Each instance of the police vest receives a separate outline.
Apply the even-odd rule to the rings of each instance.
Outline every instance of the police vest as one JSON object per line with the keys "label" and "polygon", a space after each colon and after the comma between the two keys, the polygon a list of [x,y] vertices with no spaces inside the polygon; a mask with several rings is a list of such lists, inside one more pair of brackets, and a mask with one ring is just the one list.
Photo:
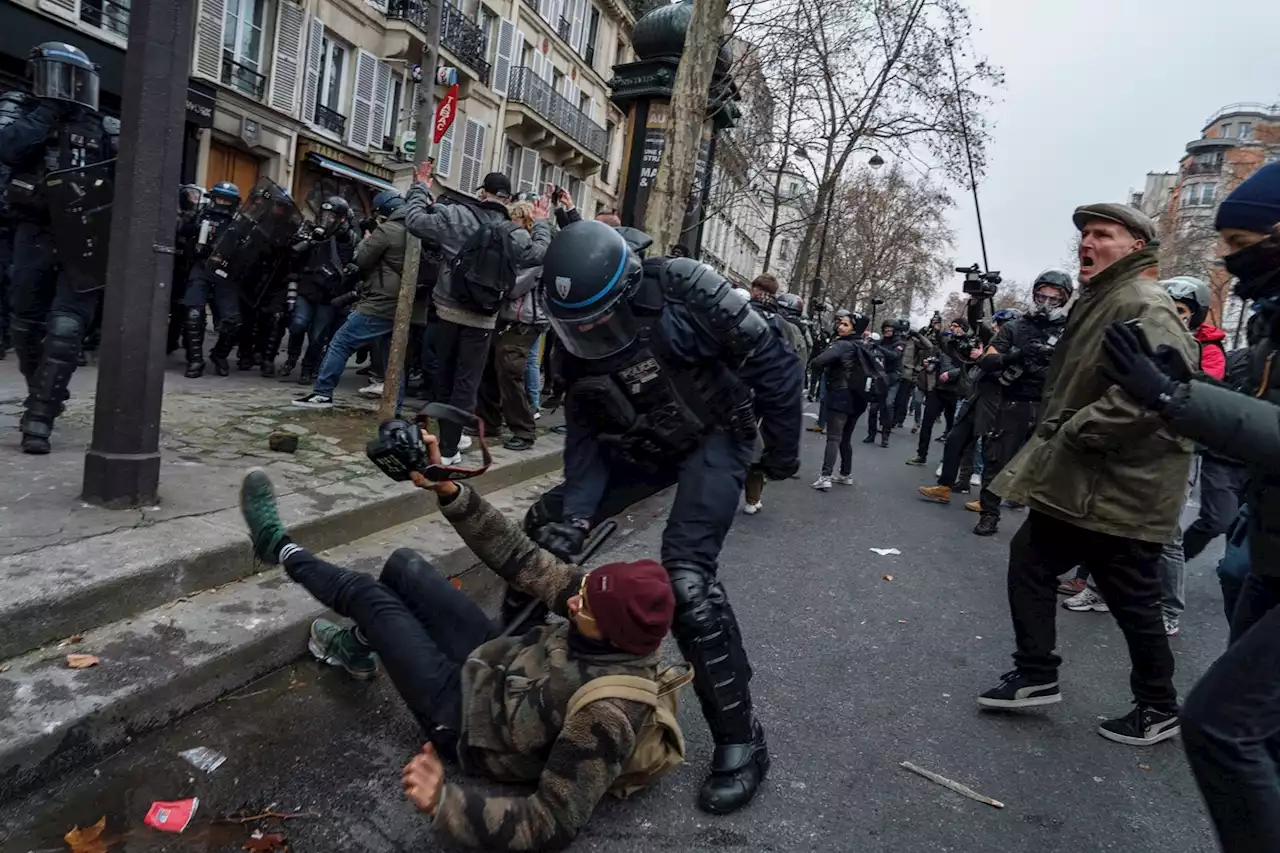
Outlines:
{"label": "police vest", "polygon": [[579,364],[600,370],[578,378],[570,384],[570,401],[577,412],[594,426],[599,442],[627,464],[648,469],[671,467],[695,449],[708,432],[725,428],[743,441],[755,440],[755,421],[750,390],[720,362],[678,366],[662,356],[662,348],[644,337],[617,358]]}
{"label": "police vest", "polygon": [[28,167],[14,170],[10,182],[8,201],[15,214],[43,217],[47,206],[43,198],[43,181],[52,172],[81,167],[102,161],[107,156],[103,145],[105,134],[101,116],[86,110],[77,110],[72,119],[58,125],[46,140],[43,155]]}

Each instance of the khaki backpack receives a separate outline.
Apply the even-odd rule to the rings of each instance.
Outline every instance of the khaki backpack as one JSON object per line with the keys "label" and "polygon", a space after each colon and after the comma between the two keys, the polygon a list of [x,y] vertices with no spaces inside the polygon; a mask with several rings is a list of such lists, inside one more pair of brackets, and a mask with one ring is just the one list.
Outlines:
{"label": "khaki backpack", "polygon": [[636,676],[618,675],[601,676],[586,683],[571,697],[566,715],[566,721],[587,705],[603,699],[620,699],[646,704],[653,710],[637,732],[635,749],[625,762],[621,772],[608,789],[616,798],[624,799],[648,787],[684,761],[686,748],[685,739],[676,718],[679,690],[693,679],[692,667],[687,666],[667,667],[660,672],[656,681]]}

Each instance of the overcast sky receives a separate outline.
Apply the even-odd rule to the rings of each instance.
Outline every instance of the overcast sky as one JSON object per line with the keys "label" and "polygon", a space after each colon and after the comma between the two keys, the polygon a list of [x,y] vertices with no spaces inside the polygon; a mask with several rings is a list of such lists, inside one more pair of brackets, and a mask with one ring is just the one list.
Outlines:
{"label": "overcast sky", "polygon": [[[1127,201],[1129,190],[1142,188],[1147,171],[1173,171],[1188,141],[1199,137],[1204,120],[1221,106],[1237,101],[1280,102],[1280,3],[1260,0],[1214,3],[1197,0],[968,0],[976,26],[976,48],[1005,71],[1007,79],[988,115],[994,124],[987,174],[979,186],[990,264],[1008,277],[1027,283],[1043,268],[1061,263],[1074,232],[1069,216],[1076,205],[1104,201]],[[971,196],[958,186],[951,218],[956,234],[956,266],[982,261]],[[940,290],[936,305],[959,286],[959,276]]]}

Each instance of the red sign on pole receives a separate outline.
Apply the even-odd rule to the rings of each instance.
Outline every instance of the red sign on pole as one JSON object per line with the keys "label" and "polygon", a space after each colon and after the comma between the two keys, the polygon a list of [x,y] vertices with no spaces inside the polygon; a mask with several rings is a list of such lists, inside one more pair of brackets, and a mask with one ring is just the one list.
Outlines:
{"label": "red sign on pole", "polygon": [[438,144],[453,122],[456,114],[458,98],[458,84],[453,84],[448,90],[444,98],[437,106],[434,123],[433,142]]}

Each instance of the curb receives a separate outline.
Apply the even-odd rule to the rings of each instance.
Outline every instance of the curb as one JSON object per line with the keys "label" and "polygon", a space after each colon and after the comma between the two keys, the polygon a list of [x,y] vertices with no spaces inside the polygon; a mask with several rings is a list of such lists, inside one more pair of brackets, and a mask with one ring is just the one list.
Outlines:
{"label": "curb", "polygon": [[[186,517],[0,559],[0,581],[12,582],[0,605],[0,661],[22,655],[31,650],[91,628],[123,620],[186,596],[247,578],[262,568],[253,558],[237,506],[194,517]],[[290,530],[319,552],[437,512],[428,494],[405,484],[393,485],[380,474],[280,496],[281,518]],[[560,469],[561,445],[556,446],[523,454],[495,467],[475,484],[482,493],[490,493]]]}

